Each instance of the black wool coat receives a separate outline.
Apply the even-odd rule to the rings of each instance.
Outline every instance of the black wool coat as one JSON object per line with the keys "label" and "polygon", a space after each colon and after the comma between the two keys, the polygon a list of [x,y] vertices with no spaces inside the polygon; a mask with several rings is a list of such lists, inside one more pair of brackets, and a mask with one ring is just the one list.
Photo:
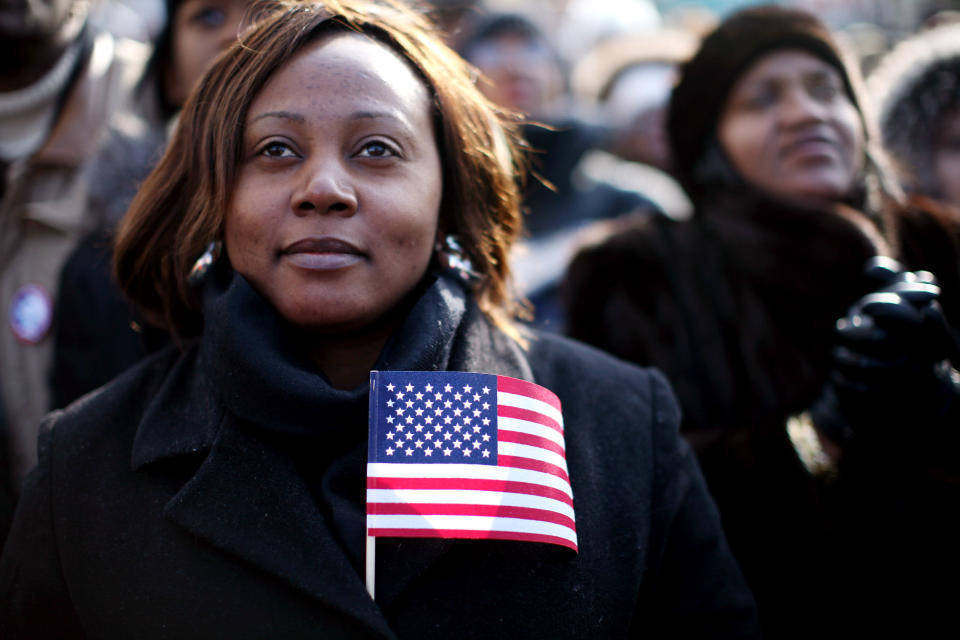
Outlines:
{"label": "black wool coat", "polygon": [[[525,378],[552,389],[563,402],[568,463],[574,495],[580,553],[550,544],[495,541],[378,538],[377,600],[367,596],[356,551],[363,533],[364,437],[334,454],[325,449],[341,445],[262,428],[226,407],[202,341],[179,352],[171,348],[156,354],[108,386],[48,418],[40,439],[40,463],[29,477],[0,567],[1,627],[3,638],[417,638],[756,637],[752,599],[724,541],[715,510],[692,454],[677,434],[678,410],[664,378],[559,337],[535,337],[528,352],[521,351],[468,305],[449,363]],[[356,468],[358,473],[311,484],[311,465]],[[301,422],[339,419],[340,413],[310,412]],[[238,397],[241,404],[266,391],[247,385]],[[298,413],[278,400],[273,410],[286,419]],[[342,493],[329,486],[347,477],[352,487]],[[365,433],[365,415],[361,415],[355,431]],[[356,495],[353,502],[323,496]]]}

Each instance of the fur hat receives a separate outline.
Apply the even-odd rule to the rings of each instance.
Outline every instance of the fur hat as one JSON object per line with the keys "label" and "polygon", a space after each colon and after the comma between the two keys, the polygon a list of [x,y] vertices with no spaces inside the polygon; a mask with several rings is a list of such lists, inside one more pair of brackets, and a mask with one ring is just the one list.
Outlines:
{"label": "fur hat", "polygon": [[936,197],[940,194],[932,168],[932,153],[938,130],[944,115],[960,106],[960,24],[947,24],[920,33],[900,43],[880,61],[868,79],[868,90],[878,117],[883,142],[899,166],[909,190]]}
{"label": "fur hat", "polygon": [[[775,50],[802,49],[830,64],[839,72],[850,100],[863,115],[859,98],[861,81],[858,70],[847,62],[846,57],[827,27],[811,14],[774,5],[765,5],[741,10],[731,15],[705,38],[698,52],[682,68],[680,81],[673,91],[668,114],[668,135],[673,148],[676,174],[682,185],[694,196],[701,188],[695,172],[710,148],[715,145],[715,129],[729,93],[740,76],[762,56]],[[867,132],[867,119],[862,118]]]}

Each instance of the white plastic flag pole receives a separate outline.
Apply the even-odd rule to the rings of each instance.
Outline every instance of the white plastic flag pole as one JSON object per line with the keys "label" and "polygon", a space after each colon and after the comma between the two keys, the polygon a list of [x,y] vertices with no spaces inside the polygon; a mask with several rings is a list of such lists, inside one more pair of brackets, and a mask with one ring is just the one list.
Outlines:
{"label": "white plastic flag pole", "polygon": [[366,587],[371,599],[375,599],[375,544],[376,538],[367,534],[366,541],[366,562],[365,560]]}

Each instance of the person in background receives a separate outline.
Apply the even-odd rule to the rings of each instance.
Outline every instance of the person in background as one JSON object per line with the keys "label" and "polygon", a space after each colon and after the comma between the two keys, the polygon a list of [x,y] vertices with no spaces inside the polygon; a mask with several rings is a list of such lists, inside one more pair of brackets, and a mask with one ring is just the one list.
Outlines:
{"label": "person in background", "polygon": [[[6,3],[0,10],[0,311],[4,327],[0,334],[0,404],[5,412],[0,422],[5,428],[0,445],[7,452],[0,474],[0,502],[14,501],[21,480],[36,459],[37,426],[50,405],[47,381],[52,353],[51,333],[59,272],[66,257],[80,239],[100,222],[100,212],[89,207],[90,177],[93,160],[107,133],[110,121],[128,105],[129,96],[147,57],[142,43],[116,39],[88,22],[88,4],[81,0],[51,0],[47,2]],[[0,512],[0,539],[5,534],[8,522]]]}
{"label": "person in background", "polygon": [[694,53],[699,41],[697,36],[682,30],[665,28],[650,34],[613,37],[602,42],[579,61],[572,72],[572,83],[575,93],[596,105],[598,119],[611,129],[610,142],[607,150],[592,150],[583,160],[582,169],[585,174],[599,180],[602,175],[610,182],[624,189],[640,192],[653,201],[659,210],[674,218],[689,216],[691,205],[677,182],[670,175],[672,163],[666,129],[666,111],[672,89],[677,79],[678,67]]}
{"label": "person in background", "polygon": [[[642,637],[757,638],[754,605],[728,549],[695,460],[677,432],[678,409],[662,376],[563,338],[519,328],[507,256],[521,224],[517,141],[511,122],[476,90],[466,64],[444,45],[425,19],[402,5],[330,3],[269,2],[239,41],[218,58],[186,103],[166,152],[137,195],[118,232],[115,263],[120,284],[146,315],[178,337],[173,344],[86,398],[50,415],[39,438],[40,462],[29,477],[0,565],[0,631],[4,638],[340,638]],[[364,586],[370,378],[372,372],[489,373],[533,382],[554,392],[562,407],[563,433],[543,431],[516,448],[500,436],[495,454],[518,465],[503,478],[519,488],[563,504],[557,479],[568,478],[577,503],[559,523],[575,521],[577,550],[541,541],[418,537],[377,539],[376,600]],[[549,503],[534,498],[505,519],[543,521]],[[438,400],[460,396],[436,387],[434,398],[405,400],[437,403],[433,415],[461,415]],[[449,266],[458,246],[472,273]]]}
{"label": "person in background", "polygon": [[774,6],[759,6],[732,14],[709,36],[683,70],[670,102],[668,126],[676,173],[696,208],[689,222],[659,217],[621,228],[575,257],[566,281],[570,334],[627,360],[662,368],[677,390],[684,416],[684,432],[695,446],[734,551],[755,594],[766,638],[852,637],[888,633],[920,636],[949,624],[957,591],[952,581],[959,569],[955,512],[960,491],[960,383],[956,318],[960,318],[960,220],[943,212],[907,206],[885,166],[872,123],[863,111],[861,80],[825,26],[810,14]]}
{"label": "person in background", "polygon": [[524,194],[526,238],[513,257],[518,286],[534,307],[534,324],[540,328],[561,331],[565,322],[557,296],[557,285],[572,255],[578,231],[589,222],[639,211],[652,212],[654,204],[637,192],[621,189],[603,181],[592,181],[578,174],[577,168],[587,151],[609,144],[609,130],[579,118],[569,89],[566,64],[541,28],[525,15],[511,13],[491,13],[476,20],[458,42],[459,52],[480,71],[479,87],[488,97],[503,108],[522,114],[528,119],[522,131],[532,150],[531,164],[534,176]]}
{"label": "person in background", "polygon": [[158,37],[151,58],[138,85],[137,112],[115,121],[110,137],[97,158],[91,181],[91,208],[102,213],[105,222],[83,240],[66,260],[61,274],[54,327],[54,357],[50,381],[52,408],[59,408],[109,380],[167,341],[168,335],[144,322],[123,296],[111,275],[112,241],[115,228],[144,178],[158,159],[177,116],[190,91],[218,54],[236,40],[250,0],[167,0],[169,18]]}
{"label": "person in background", "polygon": [[936,199],[960,208],[960,21],[923,31],[899,44],[883,58],[868,80],[868,89],[874,102],[884,143],[901,173],[904,188],[909,193]]}

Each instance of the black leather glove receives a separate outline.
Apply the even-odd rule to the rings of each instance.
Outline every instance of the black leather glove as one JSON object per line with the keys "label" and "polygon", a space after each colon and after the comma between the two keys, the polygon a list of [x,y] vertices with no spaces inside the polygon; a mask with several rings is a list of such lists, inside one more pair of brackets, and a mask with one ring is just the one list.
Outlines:
{"label": "black leather glove", "polygon": [[837,342],[833,353],[834,369],[820,399],[811,409],[812,420],[827,436],[842,446],[870,444],[886,447],[927,448],[960,430],[960,424],[949,425],[960,403],[960,387],[954,367],[960,364],[960,348],[937,300],[940,290],[932,273],[904,271],[899,263],[888,258],[874,258],[867,266],[867,275],[877,283],[877,289],[858,300],[837,323]]}

